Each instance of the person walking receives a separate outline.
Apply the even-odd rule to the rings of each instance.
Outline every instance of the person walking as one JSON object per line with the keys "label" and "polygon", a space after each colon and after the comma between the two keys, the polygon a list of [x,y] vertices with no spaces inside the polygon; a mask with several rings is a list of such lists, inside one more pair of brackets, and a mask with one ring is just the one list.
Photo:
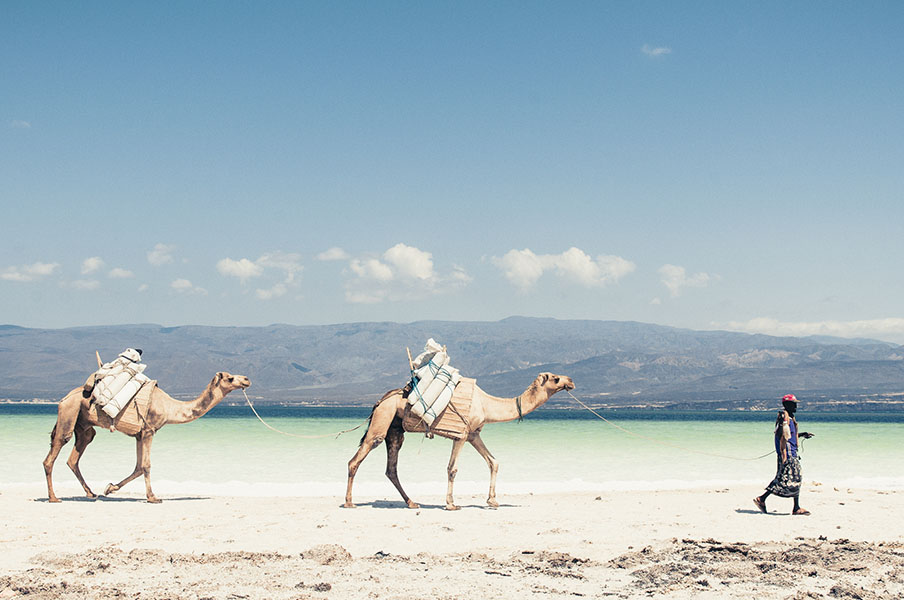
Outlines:
{"label": "person walking", "polygon": [[782,397],[783,410],[779,411],[775,425],[774,438],[777,457],[777,471],[775,477],[768,485],[764,493],[754,498],[753,502],[761,512],[767,513],[766,502],[767,497],[771,495],[787,498],[793,498],[792,515],[810,515],[809,511],[800,507],[799,496],[802,479],[800,462],[798,454],[798,439],[808,439],[814,435],[807,432],[799,432],[795,415],[798,403],[796,397],[792,394],[788,394]]}

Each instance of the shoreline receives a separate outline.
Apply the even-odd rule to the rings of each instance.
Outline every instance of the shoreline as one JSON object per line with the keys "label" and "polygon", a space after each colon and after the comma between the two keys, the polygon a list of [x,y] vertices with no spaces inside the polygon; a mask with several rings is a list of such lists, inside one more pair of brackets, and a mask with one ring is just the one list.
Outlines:
{"label": "shoreline", "polygon": [[[4,549],[0,577],[0,599],[108,597],[119,591],[138,598],[232,598],[511,597],[523,594],[600,597],[603,589],[617,597],[645,597],[649,590],[676,597],[796,597],[792,593],[866,590],[865,599],[885,588],[889,596],[904,594],[904,522],[894,516],[904,511],[904,491],[805,488],[800,503],[814,514],[809,517],[791,517],[789,499],[769,499],[769,515],[760,514],[750,500],[762,491],[760,486],[664,491],[501,495],[499,510],[486,509],[483,495],[457,494],[460,511],[446,512],[442,495],[424,496],[420,509],[407,509],[395,496],[357,497],[358,509],[341,509],[341,497],[250,497],[161,494],[163,505],[146,504],[142,486],[94,501],[62,494],[63,503],[50,505],[39,486],[16,488],[0,485],[0,543]],[[845,559],[848,570],[833,567],[836,555]],[[792,565],[783,564],[785,554],[800,558]]]}
{"label": "shoreline", "polygon": [[[656,414],[681,413],[696,414],[714,414],[721,415],[744,414],[767,415],[775,412],[776,408],[772,406],[732,407],[702,406],[704,403],[693,403],[692,407],[684,403],[656,404],[587,404],[594,410],[611,411],[617,413],[621,411]],[[817,419],[824,414],[860,416],[873,414],[880,415],[904,415],[904,400],[881,402],[874,401],[814,403],[808,407],[807,415],[815,415]],[[369,399],[356,403],[339,403],[272,401],[256,399],[253,405],[258,408],[315,409],[370,410],[375,403]],[[542,413],[588,413],[588,419],[593,419],[592,412],[576,404],[556,403],[548,403],[538,411]],[[57,406],[61,399],[44,399],[22,400],[0,398],[0,408],[12,406],[29,406],[44,407]],[[217,407],[234,409],[248,406],[246,402],[224,400]],[[189,394],[184,397],[176,393],[176,399],[190,399]],[[208,417],[216,415],[212,413]]]}

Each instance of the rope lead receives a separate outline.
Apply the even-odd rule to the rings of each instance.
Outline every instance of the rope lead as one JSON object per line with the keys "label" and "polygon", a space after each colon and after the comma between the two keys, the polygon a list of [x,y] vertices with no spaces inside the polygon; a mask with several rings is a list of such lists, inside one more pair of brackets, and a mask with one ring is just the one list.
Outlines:
{"label": "rope lead", "polygon": [[275,432],[291,437],[306,439],[318,439],[328,437],[333,437],[337,438],[343,434],[351,432],[356,430],[363,426],[369,419],[363,422],[356,427],[335,433],[322,434],[318,435],[303,435],[288,433],[275,428],[265,422],[257,412],[243,388],[243,393],[248,404],[255,416],[268,428]]}
{"label": "rope lead", "polygon": [[635,433],[624,428],[608,420],[572,394],[570,390],[566,390],[571,397],[584,408],[611,426],[629,435],[643,439],[657,444],[682,450],[693,453],[709,456],[733,460],[746,461],[752,461],[761,459],[772,455],[773,451],[760,456],[752,458],[743,458],[701,451],[662,441]]}

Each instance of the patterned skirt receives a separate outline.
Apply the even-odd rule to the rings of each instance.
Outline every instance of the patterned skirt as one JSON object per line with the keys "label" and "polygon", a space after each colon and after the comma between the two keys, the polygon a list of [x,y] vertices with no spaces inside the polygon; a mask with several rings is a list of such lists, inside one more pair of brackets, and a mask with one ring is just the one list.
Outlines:
{"label": "patterned skirt", "polygon": [[789,498],[799,495],[802,478],[800,461],[798,457],[793,456],[782,463],[781,456],[777,456],[777,472],[775,477],[766,489],[776,496]]}

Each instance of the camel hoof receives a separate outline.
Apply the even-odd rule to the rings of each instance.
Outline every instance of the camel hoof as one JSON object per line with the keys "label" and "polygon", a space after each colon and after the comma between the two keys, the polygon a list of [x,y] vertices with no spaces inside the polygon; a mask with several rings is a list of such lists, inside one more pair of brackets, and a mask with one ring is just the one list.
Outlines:
{"label": "camel hoof", "polygon": [[460,507],[456,505],[452,504],[447,504],[445,508],[446,510],[451,511],[455,511],[460,510]]}
{"label": "camel hoof", "polygon": [[341,507],[346,508],[356,508],[356,505],[353,503],[349,501],[348,501]]}
{"label": "camel hoof", "polygon": [[497,508],[500,506],[498,502],[494,498],[493,500],[492,498],[487,500],[487,503],[490,508]]}
{"label": "camel hoof", "polygon": [[89,491],[86,495],[87,498],[92,499],[97,499],[97,495],[92,492]]}
{"label": "camel hoof", "polygon": [[416,509],[420,508],[419,504],[415,502],[409,500],[407,503],[407,507],[411,509]]}
{"label": "camel hoof", "polygon": [[48,503],[61,503],[61,500],[57,497],[50,497],[48,501],[50,502]]}
{"label": "camel hoof", "polygon": [[147,497],[147,502],[150,503],[154,504],[158,504],[163,503],[161,502],[163,501],[156,497]]}
{"label": "camel hoof", "polygon": [[104,491],[105,496],[117,491],[118,487],[117,489],[112,483],[109,483],[106,487]]}

